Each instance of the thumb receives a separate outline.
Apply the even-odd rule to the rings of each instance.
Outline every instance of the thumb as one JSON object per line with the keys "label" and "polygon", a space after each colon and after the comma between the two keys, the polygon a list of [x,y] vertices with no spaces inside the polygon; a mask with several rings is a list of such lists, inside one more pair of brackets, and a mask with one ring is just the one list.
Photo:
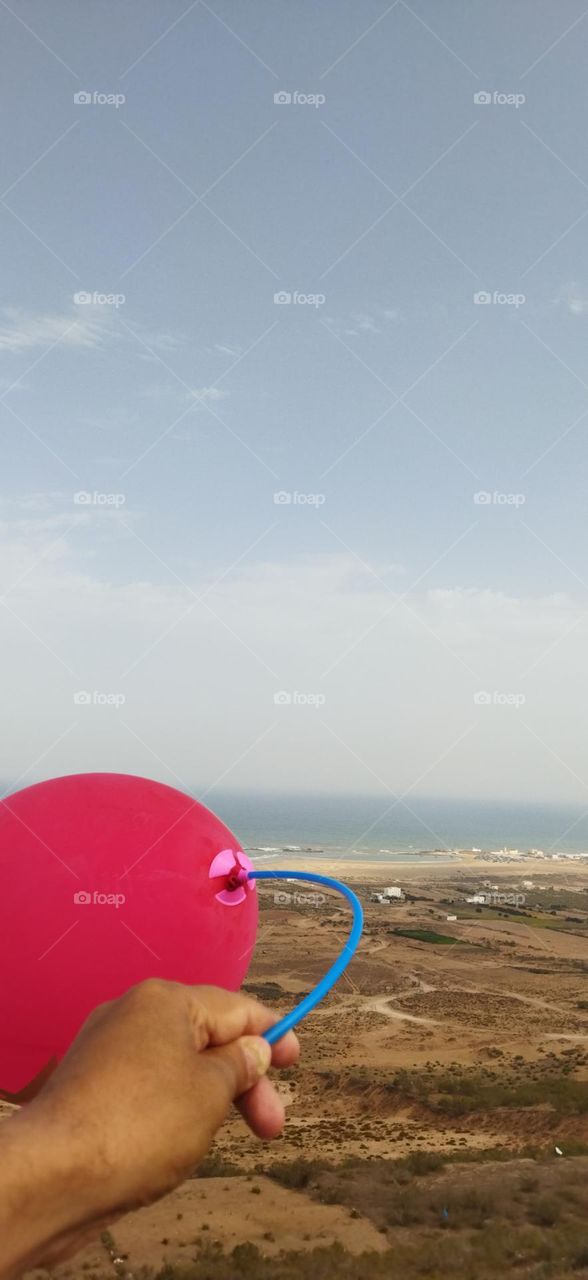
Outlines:
{"label": "thumb", "polygon": [[243,1036],[225,1045],[205,1050],[206,1058],[213,1061],[218,1073],[219,1080],[225,1093],[227,1106],[242,1094],[249,1090],[265,1074],[271,1065],[272,1051],[267,1041],[259,1036]]}

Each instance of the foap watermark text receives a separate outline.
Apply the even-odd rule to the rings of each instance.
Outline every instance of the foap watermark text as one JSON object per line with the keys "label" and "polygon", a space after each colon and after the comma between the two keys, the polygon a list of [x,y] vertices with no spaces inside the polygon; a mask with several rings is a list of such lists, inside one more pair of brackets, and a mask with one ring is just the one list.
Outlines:
{"label": "foap watermark text", "polygon": [[526,495],[519,493],[509,493],[498,491],[479,491],[473,495],[474,504],[479,505],[512,506],[517,508],[526,502]]}
{"label": "foap watermark text", "polygon": [[510,906],[521,907],[527,899],[525,894],[511,892],[507,893],[493,891],[491,892],[483,891],[466,898],[466,902],[470,904],[491,906],[495,907],[506,906]]}
{"label": "foap watermark text", "polygon": [[116,110],[126,102],[126,98],[124,94],[118,93],[107,93],[102,91],[95,90],[91,91],[79,91],[73,94],[73,100],[75,105],[103,105],[114,106]]}
{"label": "foap watermark text", "polygon": [[301,706],[311,706],[317,709],[325,704],[326,700],[326,696],[321,693],[282,690],[275,693],[273,697],[274,704],[280,706],[292,705]]}
{"label": "foap watermark text", "polygon": [[485,305],[514,306],[516,310],[520,306],[524,305],[526,301],[526,295],[522,293],[508,293],[497,290],[492,291],[480,290],[473,293],[473,301],[475,305]]}
{"label": "foap watermark text", "polygon": [[322,506],[326,500],[326,495],[322,493],[304,493],[297,491],[282,491],[274,492],[273,498],[274,504],[281,505]]}
{"label": "foap watermark text", "polygon": [[495,90],[493,91],[479,91],[473,94],[473,100],[475,105],[482,105],[487,106],[491,105],[508,106],[513,106],[517,109],[526,102],[526,95],[522,93],[508,93]]}
{"label": "foap watermark text", "polygon": [[107,493],[83,491],[78,491],[74,496],[73,500],[75,505],[88,505],[117,508],[124,505],[126,501],[126,495],[118,493]]}
{"label": "foap watermark text", "polygon": [[314,892],[304,893],[299,892],[275,891],[273,895],[274,904],[279,905],[306,905],[316,907],[321,905],[327,900],[324,894]]}
{"label": "foap watermark text", "polygon": [[74,893],[73,900],[75,905],[101,905],[114,906],[116,910],[126,902],[126,895],[120,893],[114,894],[112,893],[108,894],[97,891],[90,892],[81,890]]}
{"label": "foap watermark text", "polygon": [[473,700],[476,705],[483,706],[511,706],[517,709],[526,703],[526,696],[522,693],[491,691],[478,691],[473,695]]}
{"label": "foap watermark text", "polygon": [[121,293],[104,293],[96,290],[92,291],[85,290],[81,290],[74,293],[73,298],[74,304],[79,305],[110,306],[117,308],[126,302],[126,295]]}
{"label": "foap watermark text", "polygon": [[326,299],[326,295],[322,293],[304,293],[297,290],[291,291],[280,290],[274,293],[273,298],[274,304],[283,305],[313,306],[317,308],[325,304]]}
{"label": "foap watermark text", "polygon": [[326,96],[321,93],[307,93],[296,90],[294,91],[279,91],[273,94],[273,100],[275,105],[294,105],[311,106],[317,109],[326,103]]}
{"label": "foap watermark text", "polygon": [[73,700],[75,705],[84,706],[104,706],[113,707],[117,710],[126,703],[126,696],[122,693],[108,693],[95,690],[92,691],[82,690],[74,693]]}

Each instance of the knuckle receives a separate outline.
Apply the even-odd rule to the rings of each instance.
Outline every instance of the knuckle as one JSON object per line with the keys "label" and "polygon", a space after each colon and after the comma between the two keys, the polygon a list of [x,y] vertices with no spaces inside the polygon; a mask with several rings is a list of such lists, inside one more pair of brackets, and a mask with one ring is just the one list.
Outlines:
{"label": "knuckle", "polygon": [[85,1028],[90,1028],[102,1021],[104,1017],[112,1008],[117,1001],[111,1000],[107,1000],[94,1007],[83,1024]]}
{"label": "knuckle", "polygon": [[126,998],[131,1000],[135,1003],[150,1003],[160,1001],[167,996],[173,984],[168,983],[166,980],[155,977],[150,977],[130,989],[127,993]]}

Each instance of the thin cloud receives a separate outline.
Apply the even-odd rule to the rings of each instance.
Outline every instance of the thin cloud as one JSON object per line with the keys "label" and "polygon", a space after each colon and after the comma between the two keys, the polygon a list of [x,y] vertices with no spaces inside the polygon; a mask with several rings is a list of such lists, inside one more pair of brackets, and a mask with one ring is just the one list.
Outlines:
{"label": "thin cloud", "polygon": [[174,351],[180,349],[187,341],[186,337],[182,334],[163,331],[151,332],[147,330],[140,330],[140,339],[148,346],[161,351]]}
{"label": "thin cloud", "polygon": [[584,315],[588,313],[588,293],[577,284],[572,282],[563,287],[558,298],[556,300],[556,305],[564,305],[572,315]]}
{"label": "thin cloud", "polygon": [[0,497],[0,510],[3,508],[9,512],[37,512],[54,511],[56,505],[67,499],[62,491],[48,490],[50,491],[37,491],[13,497]]}
{"label": "thin cloud", "polygon": [[398,322],[401,318],[400,310],[392,308],[378,308],[374,314],[354,312],[345,317],[328,317],[326,321],[336,335],[355,337],[365,334],[381,334],[393,323]]}
{"label": "thin cloud", "polygon": [[204,386],[199,388],[193,388],[189,394],[188,399],[193,399],[197,401],[201,400],[213,402],[226,398],[230,393],[216,386]]}
{"label": "thin cloud", "polygon": [[14,308],[4,308],[1,314],[0,327],[0,352],[17,353],[42,349],[57,343],[70,348],[92,348],[98,346],[102,340],[103,328],[101,321],[93,316],[48,313],[26,314]]}
{"label": "thin cloud", "polygon": [[214,350],[227,355],[233,358],[237,358],[241,355],[242,349],[239,345],[219,344],[214,344]]}
{"label": "thin cloud", "polygon": [[[114,308],[105,304],[87,303],[75,305],[65,312],[26,312],[17,308],[5,308],[0,311],[0,351],[13,354],[44,349],[58,343],[62,347],[82,349],[98,348],[107,341],[134,342],[133,338],[118,325]],[[170,352],[180,349],[186,342],[185,335],[164,331],[137,330],[140,340],[155,351]],[[159,364],[155,356],[141,350],[138,357]],[[11,385],[8,380],[0,380],[0,392],[4,381],[7,387]]]}

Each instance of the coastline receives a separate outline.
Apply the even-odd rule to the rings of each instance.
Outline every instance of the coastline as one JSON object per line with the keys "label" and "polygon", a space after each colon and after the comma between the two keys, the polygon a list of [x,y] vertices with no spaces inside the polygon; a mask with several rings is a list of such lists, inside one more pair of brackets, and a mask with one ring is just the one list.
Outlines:
{"label": "coastline", "polygon": [[434,856],[409,855],[404,859],[398,855],[391,861],[330,856],[313,854],[310,858],[304,851],[277,855],[262,865],[278,870],[287,869],[314,872],[356,882],[381,882],[397,876],[404,879],[443,878],[456,873],[481,879],[516,878],[531,878],[553,882],[571,874],[583,876],[588,880],[588,857],[534,859],[526,856],[519,856],[497,862],[489,861],[470,851]]}

